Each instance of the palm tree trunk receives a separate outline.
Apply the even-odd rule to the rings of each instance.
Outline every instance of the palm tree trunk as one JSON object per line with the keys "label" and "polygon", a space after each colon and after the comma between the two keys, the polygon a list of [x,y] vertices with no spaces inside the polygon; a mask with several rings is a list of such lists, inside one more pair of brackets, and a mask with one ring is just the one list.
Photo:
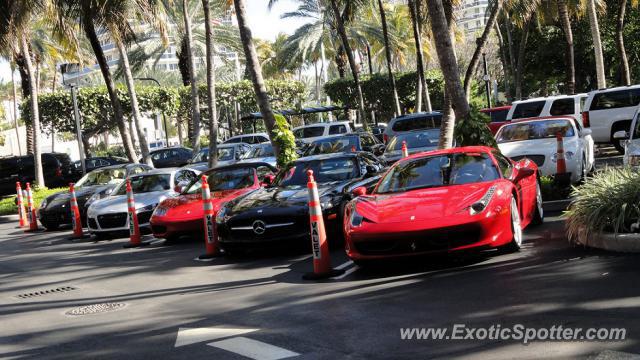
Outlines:
{"label": "palm tree trunk", "polygon": [[[445,81],[445,88],[448,96],[450,96],[452,107],[458,121],[466,121],[470,112],[470,108],[465,95],[458,71],[458,65],[451,38],[442,0],[429,0],[427,3],[429,16],[431,20],[432,33],[440,35],[434,37],[438,58]],[[453,132],[456,121],[451,121],[450,118],[443,119],[443,131],[441,131],[439,146],[441,148],[451,148],[453,141]]]}
{"label": "palm tree trunk", "polygon": [[148,145],[146,138],[141,126],[141,116],[138,103],[137,96],[135,89],[135,85],[128,58],[128,54],[124,45],[121,41],[115,41],[118,48],[124,73],[125,80],[130,98],[133,119],[136,132],[138,136],[139,146],[142,156],[142,162],[150,166],[154,166],[150,157]]}
{"label": "palm tree trunk", "polygon": [[187,0],[182,0],[182,4],[184,20],[186,43],[189,69],[189,73],[191,80],[190,84],[191,88],[192,114],[191,120],[192,124],[191,142],[195,153],[200,150],[200,135],[201,131],[200,120],[200,105],[195,68],[195,63],[192,48],[192,35],[191,20],[187,3]]}
{"label": "palm tree trunk", "polygon": [[491,12],[481,36],[477,41],[477,45],[466,71],[464,82],[464,88],[467,99],[470,97],[471,84],[471,80],[477,69],[480,60],[480,56],[483,51],[489,36],[493,28],[496,23],[497,17],[502,7],[502,0],[495,0],[493,3]]}
{"label": "palm tree trunk", "polygon": [[[410,0],[409,5],[410,13],[413,25],[414,41],[416,45],[416,58],[418,78],[418,82],[416,98],[420,108],[422,104],[422,95],[424,95],[424,101],[427,112],[432,112],[432,107],[425,75],[425,65],[423,51],[421,29],[422,29],[421,22],[421,18],[419,0]],[[415,110],[420,111],[422,110]]]}
{"label": "palm tree trunk", "polygon": [[[567,76],[566,83],[566,94],[575,94],[575,64],[574,51],[573,36],[569,14],[566,0],[558,0],[558,11],[566,41],[566,51],[565,55],[567,64],[566,75]],[[520,74],[517,76],[521,78]],[[518,60],[520,63],[520,58]],[[528,25],[527,30],[528,32]]]}
{"label": "palm tree trunk", "polygon": [[17,116],[18,112],[17,97],[17,91],[15,77],[14,75],[15,69],[12,63],[11,68],[11,79],[12,83],[13,103],[13,119],[16,136],[18,151],[18,155],[22,155],[20,143],[19,125]]}
{"label": "palm tree trunk", "polygon": [[261,66],[258,59],[254,44],[253,43],[251,30],[246,21],[246,14],[244,0],[235,0],[234,3],[239,31],[246,59],[246,67],[252,80],[257,102],[273,147],[276,154],[280,154],[281,150],[279,144],[273,140],[274,136],[275,120],[274,114],[271,107],[262,75]]}
{"label": "palm tree trunk", "polygon": [[208,92],[207,103],[209,110],[209,149],[208,166],[213,167],[217,165],[217,153],[218,121],[216,104],[215,65],[214,42],[210,5],[208,0],[202,0],[202,4],[205,18],[206,53],[207,71],[206,69],[207,78],[207,88]]}
{"label": "palm tree trunk", "polygon": [[[130,162],[137,162],[135,150],[131,138],[127,132],[121,104],[116,91],[114,82],[110,72],[108,64],[97,35],[93,21],[90,16],[84,16],[82,19],[85,33],[90,43],[101,71],[109,96],[113,110],[114,118],[121,136],[126,156]],[[85,9],[85,14],[91,14],[91,9]],[[90,3],[87,2],[85,6],[90,6]]]}
{"label": "palm tree trunk", "polygon": [[341,39],[342,45],[347,56],[350,68],[353,76],[356,89],[360,115],[362,124],[364,130],[368,131],[369,127],[367,119],[363,95],[357,68],[346,32],[343,19],[336,0],[330,0],[331,5],[336,22],[338,32]]}
{"label": "palm tree trunk", "polygon": [[597,83],[598,89],[606,88],[606,79],[604,65],[603,51],[600,33],[599,25],[595,3],[595,0],[587,0],[587,9],[594,48],[596,67]]}
{"label": "palm tree trunk", "polygon": [[519,46],[517,64],[515,84],[515,96],[517,100],[521,100],[523,96],[522,91],[523,72],[524,66],[524,61],[526,46],[531,25],[534,20],[535,14],[533,14],[529,20],[525,24]]}
{"label": "palm tree trunk", "polygon": [[621,80],[621,85],[630,86],[631,82],[629,65],[624,43],[624,35],[623,35],[625,15],[626,12],[627,0],[619,0],[618,13],[617,17],[616,32],[616,46],[618,51],[620,64]]}
{"label": "palm tree trunk", "polygon": [[[26,63],[26,56],[23,54],[19,54],[16,57],[16,62],[20,76],[21,82],[22,95],[22,99],[26,99],[30,97],[31,91],[31,87],[30,78],[27,70]],[[26,154],[33,155],[33,136],[34,136],[32,124],[26,122],[25,126],[26,136]]]}
{"label": "palm tree trunk", "polygon": [[503,69],[504,79],[504,85],[505,93],[509,94],[510,90],[510,83],[509,79],[510,75],[509,66],[506,55],[504,40],[499,24],[496,21],[495,27],[496,33],[498,40],[501,61]]}
{"label": "palm tree trunk", "polygon": [[34,87],[36,83],[35,74],[29,50],[29,46],[27,42],[26,35],[22,32],[20,39],[21,50],[24,55],[25,63],[28,74],[31,87],[30,105],[32,125],[34,133],[33,142],[33,151],[35,175],[34,173],[35,183],[40,187],[44,187],[45,183],[43,173],[40,145],[40,125],[38,99],[38,93],[37,88]]}
{"label": "palm tree trunk", "polygon": [[[516,71],[516,60],[514,50],[514,45],[511,28],[511,20],[507,11],[504,12],[505,21],[505,25],[507,37],[507,46],[509,57],[509,67],[511,74],[511,79],[513,79],[514,87],[517,78]],[[508,99],[512,99],[512,97]]]}

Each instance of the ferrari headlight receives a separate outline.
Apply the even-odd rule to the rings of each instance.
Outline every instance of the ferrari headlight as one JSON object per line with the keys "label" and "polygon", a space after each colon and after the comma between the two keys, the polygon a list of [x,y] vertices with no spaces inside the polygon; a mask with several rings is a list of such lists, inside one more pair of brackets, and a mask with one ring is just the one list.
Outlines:
{"label": "ferrari headlight", "polygon": [[350,222],[351,226],[355,227],[359,227],[362,223],[364,221],[364,217],[358,213],[354,204],[350,217]]}
{"label": "ferrari headlight", "polygon": [[473,215],[478,214],[485,210],[488,205],[490,202],[496,190],[496,185],[490,187],[487,191],[482,197],[481,199],[473,203],[469,208],[470,214]]}
{"label": "ferrari headlight", "polygon": [[159,206],[154,210],[152,217],[153,216],[165,216],[167,212],[167,208]]}
{"label": "ferrari headlight", "polygon": [[139,212],[144,212],[153,211],[157,205],[158,204],[152,204],[145,206],[141,208],[136,209],[138,213]]}
{"label": "ferrari headlight", "polygon": [[[570,160],[574,157],[575,153],[571,151],[568,151],[564,153],[564,156],[565,160]],[[551,158],[554,163],[557,162],[557,153],[554,153]]]}
{"label": "ferrari headlight", "polygon": [[628,158],[628,166],[630,166],[635,167],[640,166],[640,155],[628,155],[627,160]]}

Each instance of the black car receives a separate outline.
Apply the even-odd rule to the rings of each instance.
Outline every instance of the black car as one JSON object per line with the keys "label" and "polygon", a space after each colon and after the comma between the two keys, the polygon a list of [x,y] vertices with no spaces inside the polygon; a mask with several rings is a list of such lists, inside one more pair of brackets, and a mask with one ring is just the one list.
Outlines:
{"label": "black car", "polygon": [[[6,195],[15,194],[16,190],[16,182],[20,181],[23,188],[27,182],[34,184],[35,175],[34,158],[31,154],[26,156],[17,156],[0,158],[0,195]],[[63,153],[42,153],[41,156],[45,186],[52,188],[66,186],[73,178],[71,161],[68,155]]]}
{"label": "black car", "polygon": [[[83,224],[86,224],[86,210],[91,202],[109,195],[112,190],[129,176],[151,170],[152,168],[143,164],[121,164],[101,168],[88,173],[79,180],[75,186],[75,192]],[[38,211],[38,217],[43,226],[48,230],[54,230],[63,225],[71,225],[70,196],[69,191],[63,191],[52,195],[43,200]]]}
{"label": "black car", "polygon": [[[123,164],[130,162],[126,158],[118,157],[105,156],[103,157],[93,157],[85,158],[86,173],[90,172],[96,169],[112,165]],[[83,176],[81,163],[80,161],[76,161],[72,163],[72,171],[74,176],[74,180],[80,179]]]}
{"label": "black car", "polygon": [[182,147],[172,147],[170,148],[165,148],[157,150],[151,151],[150,154],[151,159],[155,168],[181,167],[189,163],[193,155],[193,151],[190,149]]}
{"label": "black car", "polygon": [[329,136],[312,141],[304,150],[303,156],[310,156],[322,154],[362,151],[367,151],[372,153],[377,156],[383,154],[385,147],[385,145],[372,135],[369,133],[362,131],[345,135]]}
{"label": "black car", "polygon": [[312,169],[316,180],[328,238],[331,243],[342,239],[342,219],[344,206],[352,197],[352,192],[357,186],[374,187],[385,167],[375,156],[367,152],[355,152],[320,155],[299,159],[288,167],[280,171],[271,185],[257,190],[229,202],[217,212],[216,220],[220,246],[228,253],[245,250],[256,247],[268,247],[281,243],[304,246],[310,246],[310,234],[307,180],[307,170]]}

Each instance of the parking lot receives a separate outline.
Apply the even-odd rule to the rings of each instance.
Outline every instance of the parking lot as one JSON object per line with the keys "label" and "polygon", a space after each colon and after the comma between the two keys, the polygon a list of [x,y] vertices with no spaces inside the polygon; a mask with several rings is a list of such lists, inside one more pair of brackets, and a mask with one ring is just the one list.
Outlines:
{"label": "parking lot", "polygon": [[[387,263],[371,268],[359,268],[348,261],[343,251],[332,251],[332,263],[347,270],[343,277],[319,282],[303,281],[301,276],[312,268],[310,255],[303,253],[270,253],[238,258],[218,258],[206,263],[193,260],[205,250],[202,240],[166,245],[160,241],[139,249],[123,249],[126,239],[96,242],[92,239],[69,241],[70,231],[24,234],[14,217],[2,217],[0,244],[0,358],[236,358],[275,359],[292,356],[303,358],[374,358],[383,353],[394,354],[393,358],[512,358],[516,351],[520,358],[621,356],[625,353],[640,353],[637,335],[640,330],[636,317],[640,296],[637,276],[639,256],[612,254],[574,247],[565,240],[562,219],[549,215],[544,225],[525,231],[525,243],[521,252],[507,255],[481,254],[443,259],[424,258],[402,263]],[[400,340],[400,328],[450,327],[456,324],[477,327],[522,325],[535,328],[557,325],[579,328],[601,327],[626,328],[627,341],[578,342],[534,342],[526,346],[518,341],[428,340]],[[80,308],[105,303],[110,305]],[[97,310],[112,310],[91,314]]]}

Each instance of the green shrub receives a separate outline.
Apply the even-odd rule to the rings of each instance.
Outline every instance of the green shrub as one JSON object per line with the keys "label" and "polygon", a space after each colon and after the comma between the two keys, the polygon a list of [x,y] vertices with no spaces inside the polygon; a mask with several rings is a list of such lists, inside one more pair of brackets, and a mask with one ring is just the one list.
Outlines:
{"label": "green shrub", "polygon": [[276,125],[271,134],[272,141],[276,143],[280,150],[279,154],[276,154],[278,167],[282,168],[296,160],[297,156],[296,149],[295,138],[289,124],[284,116],[279,114],[274,114],[276,122]]}
{"label": "green shrub", "polygon": [[540,185],[543,201],[549,201],[567,199],[571,192],[571,187],[564,187],[557,184],[552,176],[540,176]]}
{"label": "green shrub", "polygon": [[567,218],[566,226],[569,239],[574,240],[578,237],[588,237],[590,233],[604,232],[624,233],[633,232],[632,225],[638,222],[640,218],[640,172],[627,168],[611,168],[598,173],[592,178],[587,179],[583,185],[574,188],[572,194],[574,199],[569,209],[565,214]]}
{"label": "green shrub", "polygon": [[[33,200],[36,208],[38,208],[43,199],[55,193],[68,190],[67,188],[55,188],[51,189],[45,188],[34,188],[33,191]],[[0,199],[0,215],[5,215],[18,214],[18,209],[15,202],[15,196],[11,196]],[[26,204],[26,199],[24,199],[24,200]]]}
{"label": "green shrub", "polygon": [[497,148],[497,144],[494,137],[489,128],[490,118],[489,116],[479,111],[479,107],[472,105],[468,120],[464,121],[456,121],[454,132],[454,136],[457,146],[467,146],[482,145]]}

